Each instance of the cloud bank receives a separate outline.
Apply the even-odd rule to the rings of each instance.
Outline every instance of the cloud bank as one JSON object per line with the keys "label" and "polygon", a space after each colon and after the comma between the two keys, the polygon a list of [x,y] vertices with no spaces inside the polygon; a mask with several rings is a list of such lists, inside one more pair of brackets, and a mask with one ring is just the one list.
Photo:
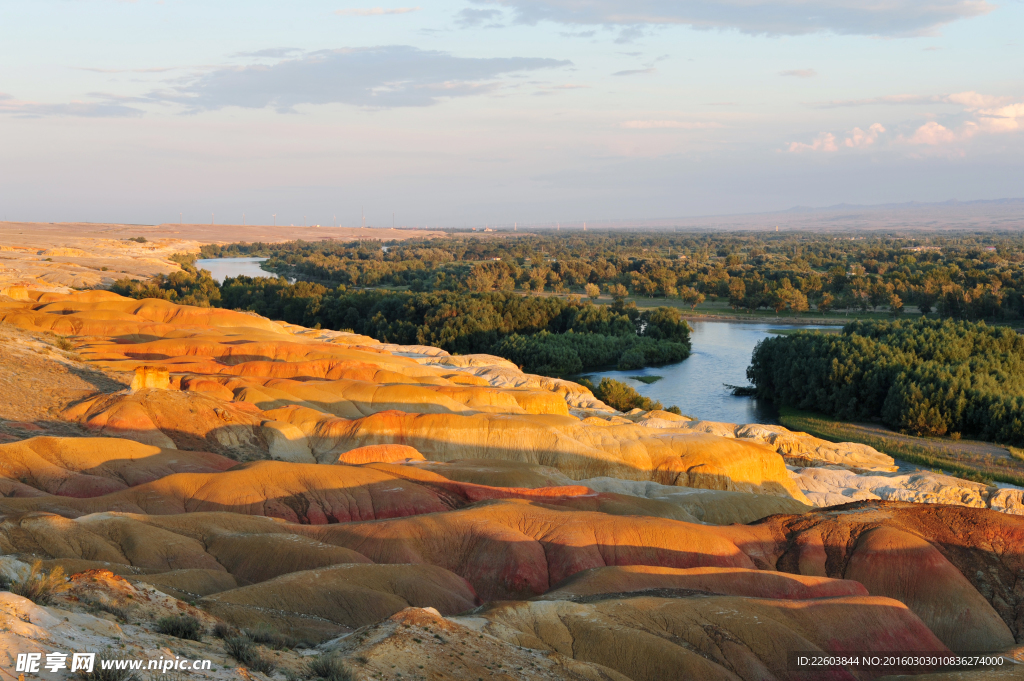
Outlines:
{"label": "cloud bank", "polygon": [[481,94],[494,90],[498,85],[492,79],[516,73],[569,66],[569,61],[540,58],[462,58],[444,52],[422,50],[408,46],[384,46],[380,47],[314,51],[270,65],[255,65],[219,68],[182,83],[169,90],[152,94],[154,99],[182,104],[194,112],[220,109],[226,107],[262,108],[270,107],[282,112],[292,112],[296,106],[338,103],[367,107],[411,107],[432,105],[443,99]]}
{"label": "cloud bank", "polygon": [[947,23],[987,13],[995,7],[984,0],[887,0],[883,2],[865,2],[861,0],[476,0],[481,4],[497,5],[510,8],[519,23],[534,24],[543,21],[575,25],[600,25],[617,28],[678,24],[710,29],[735,29],[748,34],[793,35],[827,32],[838,34],[892,36],[928,34]]}

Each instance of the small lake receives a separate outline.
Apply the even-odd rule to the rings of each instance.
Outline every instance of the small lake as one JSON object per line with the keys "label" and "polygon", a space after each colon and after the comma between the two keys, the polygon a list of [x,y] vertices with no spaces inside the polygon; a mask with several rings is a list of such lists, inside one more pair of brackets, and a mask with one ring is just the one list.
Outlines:
{"label": "small lake", "polygon": [[[746,372],[754,347],[760,340],[775,335],[769,332],[774,329],[814,329],[831,328],[822,326],[795,326],[775,324],[698,321],[688,321],[694,330],[691,335],[692,355],[681,363],[630,371],[608,371],[589,374],[596,385],[605,376],[624,382],[634,388],[642,395],[661,402],[665,407],[677,405],[684,414],[703,420],[737,423],[777,423],[777,412],[772,403],[749,397],[736,397],[722,384],[747,385]],[[661,380],[648,385],[628,377],[645,375],[662,376]]]}
{"label": "small lake", "polygon": [[195,266],[200,269],[205,269],[211,272],[211,277],[221,284],[228,277],[243,275],[253,277],[276,277],[276,274],[261,269],[260,264],[268,258],[248,257],[233,258],[201,259],[195,260]]}

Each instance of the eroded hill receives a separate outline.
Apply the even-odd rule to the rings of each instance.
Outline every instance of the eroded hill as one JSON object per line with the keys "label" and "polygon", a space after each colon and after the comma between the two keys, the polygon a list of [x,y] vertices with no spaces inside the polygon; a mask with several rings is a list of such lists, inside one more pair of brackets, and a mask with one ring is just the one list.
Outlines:
{"label": "eroded hill", "polygon": [[[0,450],[0,576],[16,592],[57,567],[72,577],[48,599],[0,593],[0,611],[21,623],[0,633],[0,651],[74,649],[80,639],[110,655],[158,656],[163,649],[219,660],[209,678],[323,676],[326,663],[356,678],[782,679],[878,677],[871,670],[837,669],[817,675],[789,669],[788,651],[1012,651],[1024,638],[1024,527],[1019,494],[928,473],[900,473],[891,458],[864,446],[830,443],[778,427],[693,421],[665,412],[615,412],[578,384],[523,373],[499,357],[451,355],[430,347],[385,345],[361,336],[291,326],[244,313],[127,299],[97,291],[65,295],[10,288],[0,300],[5,399]],[[190,643],[160,632],[159,620],[170,615],[193,618],[206,635]],[[250,654],[240,653],[234,638],[248,631]],[[41,396],[40,378],[56,382],[51,396]],[[0,675],[18,677],[0,658]]]}

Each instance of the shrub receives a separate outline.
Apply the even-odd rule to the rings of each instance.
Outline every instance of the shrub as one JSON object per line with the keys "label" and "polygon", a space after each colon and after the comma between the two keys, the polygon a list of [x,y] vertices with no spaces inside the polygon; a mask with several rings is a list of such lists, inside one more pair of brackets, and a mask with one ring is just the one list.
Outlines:
{"label": "shrub", "polygon": [[130,610],[128,607],[119,605],[112,603],[107,603],[95,598],[89,597],[83,597],[81,601],[83,605],[87,606],[90,612],[106,612],[112,614],[119,619],[125,622],[130,622]]}
{"label": "shrub", "polygon": [[269,626],[264,624],[254,629],[248,629],[244,632],[253,642],[265,645],[275,649],[293,648],[301,642],[287,634],[283,634]]}
{"label": "shrub", "polygon": [[647,411],[663,409],[661,403],[642,396],[634,389],[624,383],[606,377],[602,379],[594,393],[596,397],[618,411],[627,412],[637,408]]}
{"label": "shrub", "polygon": [[10,592],[28,599],[39,605],[48,605],[56,595],[68,590],[70,586],[67,582],[63,568],[58,566],[48,571],[43,570],[42,561],[37,560],[32,566],[29,576],[23,582],[13,582],[10,586]]}
{"label": "shrub", "polygon": [[355,678],[351,670],[342,662],[333,656],[325,655],[319,655],[306,664],[306,671],[309,678],[322,679],[325,681],[351,681]]}
{"label": "shrub", "polygon": [[157,625],[157,632],[163,634],[173,636],[182,639],[197,641],[202,641],[203,627],[199,620],[194,617],[186,615],[174,616],[164,617],[158,620]]}
{"label": "shrub", "polygon": [[236,628],[224,622],[218,622],[214,627],[213,634],[220,639],[227,639],[227,638],[239,635],[239,630]]}
{"label": "shrub", "polygon": [[224,638],[225,651],[239,662],[252,670],[269,674],[274,670],[275,666],[271,661],[263,657],[256,648],[251,638],[244,634]]}

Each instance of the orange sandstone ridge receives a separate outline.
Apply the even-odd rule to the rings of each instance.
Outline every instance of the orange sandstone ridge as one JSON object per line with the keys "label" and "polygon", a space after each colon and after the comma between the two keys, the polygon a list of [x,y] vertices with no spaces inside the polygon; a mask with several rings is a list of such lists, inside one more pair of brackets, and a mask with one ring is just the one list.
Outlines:
{"label": "orange sandstone ridge", "polygon": [[[0,650],[126,644],[141,657],[168,646],[195,656],[231,656],[211,629],[265,632],[259,648],[286,675],[307,676],[308,647],[333,659],[351,678],[784,679],[876,677],[871,671],[844,668],[817,675],[788,669],[787,651],[852,652],[1014,651],[1024,636],[1024,519],[1012,490],[995,490],[940,476],[907,479],[888,457],[864,446],[830,443],[774,426],[693,421],[664,412],[617,413],[576,383],[526,374],[504,359],[483,355],[454,357],[432,347],[387,345],[355,334],[307,329],[239,312],[127,299],[102,291],[62,294],[10,288],[0,299],[4,335],[60,372],[93,377],[94,390],[68,390],[46,418],[0,425],[0,581],[16,584],[57,566],[74,577],[47,605],[0,591],[0,617],[21,623],[0,632]],[[203,641],[183,643],[153,625],[168,614],[192,616],[207,633]],[[199,677],[254,678],[231,661]],[[932,504],[886,501],[886,484],[902,497]]]}

